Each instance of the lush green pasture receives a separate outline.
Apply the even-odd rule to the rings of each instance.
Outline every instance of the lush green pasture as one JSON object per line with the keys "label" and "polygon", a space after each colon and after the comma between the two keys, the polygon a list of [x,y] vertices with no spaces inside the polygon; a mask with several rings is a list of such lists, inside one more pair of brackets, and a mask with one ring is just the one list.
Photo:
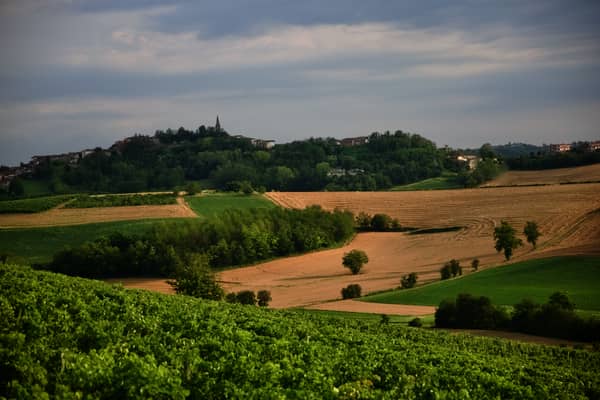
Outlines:
{"label": "lush green pasture", "polygon": [[432,190],[455,189],[464,188],[456,181],[457,174],[451,173],[445,173],[441,176],[427,179],[409,184],[400,186],[396,186],[389,190],[396,191],[404,191],[427,190]]}
{"label": "lush green pasture", "polygon": [[225,193],[216,193],[214,194],[204,194],[200,196],[187,196],[186,200],[192,209],[200,216],[209,217],[217,215],[228,209],[235,208],[239,209],[262,208],[272,208],[277,206],[262,195],[252,195]]}
{"label": "lush green pasture", "polygon": [[14,200],[8,200],[0,201],[0,213],[35,213],[45,211],[53,208],[73,198],[73,195],[60,195],[56,196],[50,196],[29,198]]}
{"label": "lush green pasture", "polygon": [[176,196],[172,194],[159,193],[161,194],[137,194],[115,195],[101,195],[91,196],[85,195],[79,196],[73,201],[69,203],[64,207],[68,208],[86,208],[105,207],[128,206],[151,205],[161,205],[176,204]]}
{"label": "lush green pasture", "polygon": [[375,322],[351,320],[304,312],[267,310],[256,307],[201,300],[179,295],[162,295],[145,291],[127,290],[104,283],[33,270],[22,266],[0,265],[0,309],[2,313],[2,329],[0,336],[0,357],[2,364],[0,395],[9,398],[157,398],[183,399],[258,398],[339,399],[359,398],[396,399],[486,399],[490,398],[537,399],[598,398],[600,394],[600,352],[517,343],[490,338],[481,338]]}
{"label": "lush green pasture", "polygon": [[578,309],[589,310],[600,310],[600,257],[558,257],[526,261],[482,271],[459,278],[438,282],[413,289],[392,291],[361,298],[363,301],[398,304],[437,305],[445,298],[454,298],[461,293],[469,293],[475,295],[489,297],[495,305],[512,305],[525,298],[529,298],[539,303],[545,303],[550,295],[556,291],[566,291]]}
{"label": "lush green pasture", "polygon": [[50,261],[53,255],[67,246],[76,247],[87,241],[90,241],[114,232],[120,232],[124,234],[143,234],[158,224],[173,224],[180,223],[187,219],[147,219],[149,220],[121,221],[58,227],[51,227],[20,229],[0,229],[0,254],[8,254],[11,261],[29,264]]}

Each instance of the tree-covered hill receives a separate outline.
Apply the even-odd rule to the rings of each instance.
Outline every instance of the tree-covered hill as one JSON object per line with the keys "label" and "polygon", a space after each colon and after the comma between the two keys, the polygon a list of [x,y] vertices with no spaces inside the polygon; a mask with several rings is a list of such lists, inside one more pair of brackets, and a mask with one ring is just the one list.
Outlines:
{"label": "tree-covered hill", "polygon": [[277,145],[267,150],[263,142],[237,135],[233,136],[221,129],[201,127],[193,132],[185,129],[158,131],[152,136],[136,135],[117,142],[109,150],[98,149],[84,157],[75,165],[66,161],[44,159],[35,169],[33,178],[48,182],[53,191],[135,192],[153,189],[171,189],[190,181],[201,181],[217,189],[229,189],[239,187],[239,182],[249,182],[254,189],[277,190],[377,190],[439,176],[446,169],[450,168],[458,172],[459,166],[451,161],[447,152],[436,148],[435,144],[419,135],[400,131],[371,134],[366,141],[349,145],[332,138],[316,138]]}
{"label": "tree-covered hill", "polygon": [[141,291],[132,291],[102,283],[9,265],[0,265],[0,314],[3,322],[0,329],[0,395],[9,398],[163,398],[175,399],[266,398],[338,399],[361,398],[476,399],[499,398],[537,399],[568,398],[598,398],[600,394],[600,354],[596,352],[522,344],[494,339],[472,337],[405,327],[258,308]]}

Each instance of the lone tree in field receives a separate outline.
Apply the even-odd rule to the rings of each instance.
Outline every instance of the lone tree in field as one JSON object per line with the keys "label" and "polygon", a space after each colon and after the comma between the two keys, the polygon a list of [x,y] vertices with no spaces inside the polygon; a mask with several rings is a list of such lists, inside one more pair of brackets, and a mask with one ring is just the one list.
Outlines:
{"label": "lone tree in field", "polygon": [[536,248],[537,240],[541,235],[541,234],[538,229],[537,223],[533,221],[527,221],[523,232],[525,235],[528,243],[531,243],[534,249]]}
{"label": "lone tree in field", "polygon": [[401,279],[401,287],[404,289],[412,288],[416,285],[417,281],[417,274],[413,272],[407,275],[403,275]]}
{"label": "lone tree in field", "polygon": [[494,228],[495,249],[499,252],[504,250],[504,255],[506,260],[510,259],[513,253],[513,250],[517,248],[522,245],[522,240],[516,237],[516,232],[514,228],[509,224],[505,221],[501,221],[501,226]]}
{"label": "lone tree in field", "polygon": [[351,270],[352,274],[358,274],[364,264],[368,263],[369,260],[367,255],[364,251],[355,249],[349,252],[344,254],[343,259],[343,266]]}
{"label": "lone tree in field", "polygon": [[480,263],[480,260],[476,258],[472,260],[471,265],[473,271],[477,271],[479,267]]}

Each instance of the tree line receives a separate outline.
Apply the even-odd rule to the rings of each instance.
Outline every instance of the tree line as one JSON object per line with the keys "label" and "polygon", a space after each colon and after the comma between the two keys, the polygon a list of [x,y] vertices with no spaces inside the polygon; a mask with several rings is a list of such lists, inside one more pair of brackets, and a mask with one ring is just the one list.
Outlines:
{"label": "tree line", "polygon": [[512,312],[508,312],[505,308],[494,306],[489,298],[484,296],[475,296],[468,294],[459,294],[455,300],[445,300],[440,303],[435,314],[435,321],[436,327],[445,328],[457,328],[503,330],[511,330],[524,333],[572,340],[589,341],[600,341],[600,320],[592,318],[585,319],[575,313],[575,307],[566,294],[561,292],[555,292],[549,298],[548,302],[540,305],[529,299],[525,299],[514,305]]}
{"label": "tree line", "polygon": [[52,262],[39,267],[66,274],[95,278],[121,276],[172,276],[183,267],[195,263],[198,255],[205,257],[207,265],[212,269],[233,266],[244,265],[268,259],[330,247],[348,240],[354,233],[354,219],[352,213],[344,211],[326,212],[316,205],[302,210],[276,208],[272,209],[228,210],[217,218],[201,221],[187,221],[176,224],[167,223],[159,224],[144,236],[128,235],[116,233],[74,248],[67,248],[54,255]]}

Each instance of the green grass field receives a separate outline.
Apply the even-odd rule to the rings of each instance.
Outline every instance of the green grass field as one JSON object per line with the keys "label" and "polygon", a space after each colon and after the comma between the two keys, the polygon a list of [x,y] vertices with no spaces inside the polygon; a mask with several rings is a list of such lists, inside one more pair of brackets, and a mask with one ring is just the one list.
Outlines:
{"label": "green grass field", "polygon": [[441,176],[420,181],[405,185],[397,186],[390,189],[392,191],[405,191],[428,190],[460,189],[464,187],[457,183],[456,178],[457,174],[453,173],[445,173]]}
{"label": "green grass field", "polygon": [[361,298],[362,301],[397,304],[438,305],[442,299],[454,298],[461,293],[469,293],[475,295],[483,295],[489,297],[495,305],[512,305],[524,298],[529,298],[540,303],[545,303],[552,292],[559,291],[566,291],[578,309],[587,310],[600,310],[600,257],[588,257],[560,257],[526,261],[482,271],[465,276],[461,278],[438,282],[409,290],[397,290],[378,294]]}
{"label": "green grass field", "polygon": [[120,221],[70,226],[21,229],[0,229],[0,254],[8,254],[10,262],[18,262],[26,264],[51,261],[52,255],[67,246],[73,247],[109,234],[115,232],[120,232],[126,234],[142,234],[158,224],[165,223],[177,223],[188,219],[154,219],[131,221]]}
{"label": "green grass field", "polygon": [[55,196],[50,196],[29,198],[14,200],[8,200],[0,201],[0,213],[37,213],[51,209],[73,198],[73,195],[57,195]]}
{"label": "green grass field", "polygon": [[227,209],[236,208],[240,209],[261,208],[272,208],[277,206],[261,195],[251,195],[224,193],[218,193],[199,196],[189,196],[185,199],[195,213],[203,217],[208,217],[218,215]]}

